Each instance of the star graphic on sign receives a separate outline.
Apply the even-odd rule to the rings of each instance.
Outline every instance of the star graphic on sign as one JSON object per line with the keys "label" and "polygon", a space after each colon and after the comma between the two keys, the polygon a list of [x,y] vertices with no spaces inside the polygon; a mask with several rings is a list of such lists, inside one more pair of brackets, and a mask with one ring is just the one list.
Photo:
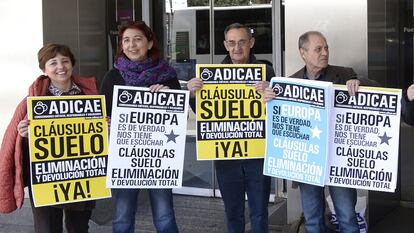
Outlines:
{"label": "star graphic on sign", "polygon": [[172,142],[176,143],[176,139],[179,135],[178,134],[174,134],[173,130],[171,130],[170,134],[165,134],[165,135],[167,138],[167,143],[170,141],[174,141]]}
{"label": "star graphic on sign", "polygon": [[383,143],[387,143],[385,144],[389,145],[389,140],[393,137],[388,137],[385,131],[383,135],[384,136],[378,136],[381,140],[380,145]]}
{"label": "star graphic on sign", "polygon": [[323,132],[317,128],[319,127],[317,126],[316,126],[312,129],[309,130],[312,132],[312,138],[317,137],[319,140],[320,138],[320,134]]}

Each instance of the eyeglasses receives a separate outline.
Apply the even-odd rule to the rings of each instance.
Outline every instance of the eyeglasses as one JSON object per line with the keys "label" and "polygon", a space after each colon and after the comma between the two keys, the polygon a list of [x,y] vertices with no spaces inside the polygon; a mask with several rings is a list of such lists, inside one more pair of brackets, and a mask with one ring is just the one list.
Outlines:
{"label": "eyeglasses", "polygon": [[237,44],[240,47],[244,47],[249,43],[250,39],[249,40],[245,40],[243,39],[239,41],[236,41],[238,42],[232,40],[228,41],[226,41],[227,46],[232,48],[236,47]]}

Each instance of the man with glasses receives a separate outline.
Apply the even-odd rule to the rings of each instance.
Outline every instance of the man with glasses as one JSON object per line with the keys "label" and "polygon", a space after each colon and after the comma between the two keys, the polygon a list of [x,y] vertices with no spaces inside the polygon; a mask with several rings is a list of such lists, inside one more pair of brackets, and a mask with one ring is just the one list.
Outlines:
{"label": "man with glasses", "polygon": [[[245,203],[245,192],[247,194],[250,213],[251,233],[268,233],[268,212],[267,208],[270,192],[270,177],[263,175],[263,159],[248,159],[246,160],[223,160],[215,161],[216,173],[220,191],[224,202],[227,224],[227,229],[229,233],[241,233],[245,232],[245,221],[244,217]],[[223,59],[222,64],[256,64],[260,63],[251,52],[251,48],[254,46],[255,40],[252,36],[251,29],[237,22],[226,27],[224,34],[225,38],[224,45],[229,54]],[[194,96],[196,91],[202,88],[203,83],[201,79],[197,78],[193,78],[188,82],[187,86]],[[268,81],[275,76],[272,66],[266,65],[266,78]],[[260,82],[256,86],[257,91],[262,91],[268,83],[264,82]]]}

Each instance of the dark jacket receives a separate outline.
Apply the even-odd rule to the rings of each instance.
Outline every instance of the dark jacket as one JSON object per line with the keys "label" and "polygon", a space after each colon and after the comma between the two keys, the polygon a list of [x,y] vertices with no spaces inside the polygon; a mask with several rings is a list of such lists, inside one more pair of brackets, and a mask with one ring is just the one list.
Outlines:
{"label": "dark jacket", "polygon": [[[350,79],[355,79],[357,76],[353,69],[352,68],[337,66],[328,65],[323,71],[324,73],[324,81],[327,81],[332,82],[335,84],[346,84],[346,82]],[[305,70],[306,70],[306,66],[301,69],[295,73],[290,76],[290,77],[297,78],[304,78]]]}
{"label": "dark jacket", "polygon": [[[268,63],[267,65],[268,60],[267,62],[258,60],[256,58],[254,55],[250,54],[249,60],[247,64],[265,64],[266,66],[266,81],[270,81],[271,78],[275,76],[275,73],[272,67]],[[196,109],[195,104],[196,106],[195,98],[190,98],[189,103],[190,106],[194,113],[196,113]],[[233,64],[231,59],[229,55],[227,55],[223,60],[221,64]]]}
{"label": "dark jacket", "polygon": [[408,98],[407,93],[407,89],[405,89],[402,94],[401,105],[401,116],[404,121],[408,124],[414,126],[414,101],[410,101]]}
{"label": "dark jacket", "polygon": [[[243,164],[253,164],[257,163],[258,160],[264,160],[261,158],[260,159],[237,160],[215,160],[214,162],[216,165],[221,164],[221,166],[225,165],[225,164],[233,166],[243,166]],[[273,68],[269,65],[264,62],[257,60],[255,56],[251,54],[250,55],[249,60],[247,64],[265,64],[266,66],[266,81],[270,81],[271,78],[275,76],[275,74]],[[228,55],[223,59],[222,64],[233,64],[229,55]],[[259,166],[263,167],[261,164]]]}
{"label": "dark jacket", "polygon": [[[346,82],[350,79],[355,79],[357,76],[353,69],[352,68],[337,66],[328,65],[323,71],[324,73],[324,81],[327,81],[332,82],[335,84],[346,84]],[[301,69],[295,73],[290,76],[290,77],[297,78],[305,78],[304,75],[306,70],[306,66]],[[299,182],[292,181],[292,188],[297,188]]]}
{"label": "dark jacket", "polygon": [[[112,105],[113,95],[113,91],[114,85],[125,85],[125,82],[120,73],[118,69],[114,68],[113,68],[106,73],[100,88],[100,93],[104,95],[105,94],[107,115],[111,117]],[[167,86],[171,89],[181,89],[180,85],[178,81],[177,77],[175,77],[163,83],[158,83]]]}
{"label": "dark jacket", "polygon": [[[269,80],[273,77],[275,77],[275,73],[272,66],[271,66],[264,61],[259,60],[258,61],[254,55],[250,54],[249,60],[247,64],[265,64],[266,66],[266,81],[271,81]],[[228,55],[223,59],[222,64],[233,64],[231,59],[229,55]]]}
{"label": "dark jacket", "polygon": [[[341,84],[345,85],[348,80],[351,79],[358,79],[360,82],[362,87],[363,86],[376,86],[374,87],[380,86],[379,83],[373,80],[367,78],[357,77],[357,75],[352,68],[339,66],[328,65],[324,70],[324,80],[322,81],[327,81],[332,82],[335,84]],[[305,70],[306,70],[306,66],[301,69],[295,73],[290,76],[290,77],[297,78],[304,78]]]}

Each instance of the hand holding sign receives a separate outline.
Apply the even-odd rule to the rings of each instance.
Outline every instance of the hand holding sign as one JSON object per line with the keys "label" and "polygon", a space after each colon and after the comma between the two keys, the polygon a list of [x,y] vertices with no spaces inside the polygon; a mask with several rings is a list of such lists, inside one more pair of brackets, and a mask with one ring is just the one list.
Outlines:
{"label": "hand holding sign", "polygon": [[29,120],[24,120],[20,121],[17,127],[17,131],[19,132],[20,136],[24,137],[28,137],[28,132]]}

